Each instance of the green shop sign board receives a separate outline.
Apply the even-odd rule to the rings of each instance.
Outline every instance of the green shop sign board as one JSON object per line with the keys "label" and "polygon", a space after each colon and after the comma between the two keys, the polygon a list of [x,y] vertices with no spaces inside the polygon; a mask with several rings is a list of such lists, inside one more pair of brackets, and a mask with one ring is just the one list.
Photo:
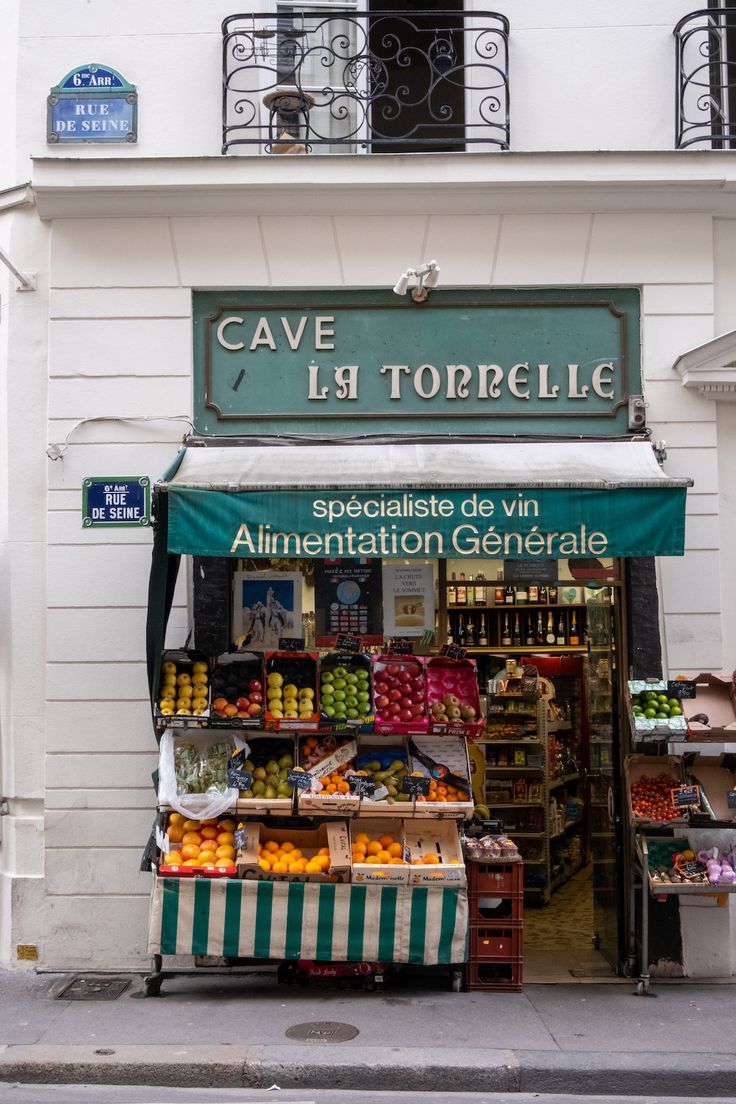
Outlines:
{"label": "green shop sign board", "polygon": [[168,551],[208,556],[330,558],[355,557],[497,557],[543,561],[552,558],[682,555],[684,546],[685,488],[554,489],[524,490],[344,491],[229,492],[168,487]]}
{"label": "green shop sign board", "polygon": [[387,291],[195,292],[193,303],[194,347],[194,418],[196,431],[204,435],[394,433],[528,434],[618,436],[628,432],[628,396],[640,393],[640,301],[637,289],[599,288],[567,290],[481,291],[435,290],[421,306]]}

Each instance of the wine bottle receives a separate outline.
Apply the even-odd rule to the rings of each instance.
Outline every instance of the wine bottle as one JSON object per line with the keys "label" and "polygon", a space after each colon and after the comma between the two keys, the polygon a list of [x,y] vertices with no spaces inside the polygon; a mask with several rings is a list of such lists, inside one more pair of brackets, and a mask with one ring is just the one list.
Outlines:
{"label": "wine bottle", "polygon": [[522,580],[516,588],[516,603],[520,605],[524,605],[528,604],[529,598],[528,585]]}
{"label": "wine bottle", "polygon": [[539,585],[533,582],[529,584],[529,588],[528,599],[530,604],[537,604],[539,601]]}
{"label": "wine bottle", "polygon": [[463,614],[458,614],[458,634],[457,643],[461,646],[465,646],[466,642],[466,634]]}
{"label": "wine bottle", "polygon": [[571,611],[570,624],[569,643],[571,646],[580,644],[580,639],[578,629],[576,609]]}
{"label": "wine bottle", "polygon": [[495,604],[500,605],[504,604],[505,600],[505,588],[503,582],[503,573],[500,568],[497,573],[497,584],[494,590],[494,600]]}
{"label": "wine bottle", "polygon": [[548,600],[550,604],[557,604],[558,598],[558,588],[556,584],[551,584],[548,589]]}
{"label": "wine bottle", "polygon": [[454,641],[453,629],[452,624],[452,618],[448,616],[447,622],[446,643],[451,645]]}
{"label": "wine bottle", "polygon": [[529,614],[527,618],[527,628],[525,642],[527,646],[533,646],[535,642],[534,621],[533,615]]}
{"label": "wine bottle", "polygon": [[544,644],[545,640],[544,625],[542,612],[540,608],[537,613],[536,629],[535,634],[535,644],[540,645]]}
{"label": "wine bottle", "polygon": [[452,582],[447,590],[447,605],[452,606],[456,605],[456,596],[455,573],[454,571],[452,574]]}
{"label": "wine bottle", "polygon": [[513,633],[512,642],[513,646],[521,646],[521,636],[519,614],[516,612],[514,619]]}
{"label": "wine bottle", "polygon": [[562,609],[560,611],[557,626],[556,644],[561,645],[566,645],[566,640],[565,623]]}
{"label": "wine bottle", "polygon": [[459,580],[460,580],[456,588],[456,603],[460,606],[465,606],[467,603],[467,588],[464,581],[465,580],[465,576],[464,572],[460,572]]}
{"label": "wine bottle", "polygon": [[501,644],[505,646],[511,646],[511,638],[510,617],[508,612],[504,614],[502,636]]}
{"label": "wine bottle", "polygon": [[[485,582],[484,574],[480,572],[476,575],[475,598],[475,605],[485,606],[487,601],[487,590],[484,584]],[[477,585],[477,580],[480,580],[482,585]]]}
{"label": "wine bottle", "polygon": [[478,642],[479,647],[484,647],[488,646],[488,640],[486,622],[485,614],[481,614]]}
{"label": "wine bottle", "polygon": [[504,595],[504,600],[506,605],[511,605],[515,603],[515,588],[508,583],[505,588]]}
{"label": "wine bottle", "polygon": [[539,600],[540,604],[547,604],[548,600],[548,594],[547,587],[543,584],[541,584],[539,592]]}
{"label": "wine bottle", "polygon": [[554,621],[552,612],[548,611],[545,639],[546,644],[555,644],[556,638]]}
{"label": "wine bottle", "polygon": [[476,642],[475,629],[475,625],[471,615],[469,615],[467,620],[466,631],[466,637],[465,642],[468,647],[474,647]]}

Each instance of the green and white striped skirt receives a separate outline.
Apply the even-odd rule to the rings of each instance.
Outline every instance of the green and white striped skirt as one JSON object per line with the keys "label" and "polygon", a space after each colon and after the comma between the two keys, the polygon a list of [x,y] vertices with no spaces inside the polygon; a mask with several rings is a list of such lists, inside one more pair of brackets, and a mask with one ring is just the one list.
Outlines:
{"label": "green and white striped skirt", "polygon": [[433,965],[465,962],[467,955],[468,900],[465,888],[390,886],[193,878],[189,879],[155,878],[149,932],[149,953],[172,955],[211,955],[273,960],[372,961]]}

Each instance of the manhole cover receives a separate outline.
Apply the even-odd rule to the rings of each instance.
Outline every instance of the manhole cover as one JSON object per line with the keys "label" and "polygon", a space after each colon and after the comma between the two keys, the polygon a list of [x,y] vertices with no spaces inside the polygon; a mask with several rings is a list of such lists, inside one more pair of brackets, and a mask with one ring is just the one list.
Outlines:
{"label": "manhole cover", "polygon": [[359,1034],[359,1030],[351,1025],[339,1022],[325,1021],[317,1021],[298,1024],[287,1029],[286,1034],[290,1038],[301,1041],[320,1043],[337,1043],[351,1040]]}
{"label": "manhole cover", "polygon": [[121,977],[91,977],[77,976],[55,994],[54,999],[99,1001],[110,1001],[118,998],[130,984],[130,979]]}

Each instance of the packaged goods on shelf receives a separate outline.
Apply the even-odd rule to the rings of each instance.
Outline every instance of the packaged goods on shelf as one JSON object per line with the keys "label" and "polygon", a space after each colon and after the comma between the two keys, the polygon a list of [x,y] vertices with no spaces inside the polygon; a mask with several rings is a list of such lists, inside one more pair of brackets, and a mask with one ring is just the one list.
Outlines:
{"label": "packaged goods on shelf", "polygon": [[158,723],[170,727],[205,727],[209,724],[210,708],[210,674],[208,658],[202,653],[194,650],[167,650],[162,655],[160,676],[153,716]]}
{"label": "packaged goods on shelf", "polygon": [[159,748],[159,768],[158,805],[173,807],[186,816],[205,818],[216,816],[233,807],[237,798],[237,791],[228,785],[228,762],[235,747],[233,733],[194,729],[185,731],[167,729],[162,736]]}
{"label": "packaged goods on shelf", "polygon": [[320,728],[338,725],[366,732],[372,731],[373,723],[370,657],[359,653],[343,653],[335,652],[322,657],[319,664]]}
{"label": "packaged goods on shelf", "polygon": [[407,820],[405,829],[406,843],[410,860],[409,885],[435,885],[444,883],[456,886],[466,886],[466,874],[457,825],[452,820]]}
{"label": "packaged goods on shelf", "polygon": [[447,733],[460,734],[471,740],[479,738],[484,728],[484,722],[481,714],[476,661],[471,659],[456,660],[443,656],[435,656],[428,661],[426,667],[427,703],[429,714],[429,732],[440,734]]}
{"label": "packaged goods on shelf", "polygon": [[[243,843],[238,847],[236,861],[239,877],[250,879],[300,881],[335,883],[349,882],[351,872],[351,858],[348,829],[344,821],[326,822],[315,829],[271,828],[267,823],[249,822],[237,827],[243,834]],[[295,852],[300,858],[294,858]]]}
{"label": "packaged goods on shelf", "polygon": [[419,657],[402,655],[379,655],[373,657],[373,707],[375,716],[374,727],[378,734],[403,734],[427,730],[429,722],[427,711],[425,663]]}
{"label": "packaged goods on shelf", "polygon": [[251,788],[239,790],[237,801],[237,811],[258,814],[289,815],[293,805],[293,787],[288,780],[288,772],[295,766],[295,748],[294,737],[287,733],[277,735],[248,733],[244,749],[245,757],[242,762],[242,768],[252,774]]}
{"label": "packaged goods on shelf", "polygon": [[404,821],[396,819],[359,818],[350,822],[350,832],[353,882],[405,885],[409,879],[409,855],[405,840]]}
{"label": "packaged goods on shelf", "polygon": [[265,704],[263,662],[261,656],[254,653],[224,653],[215,660],[211,675],[211,726],[233,728],[262,728]]}
{"label": "packaged goods on shelf", "polygon": [[271,731],[285,730],[294,731],[317,730],[319,722],[319,711],[317,691],[317,672],[318,660],[317,653],[279,651],[265,653],[265,687],[266,707],[264,728]]}

